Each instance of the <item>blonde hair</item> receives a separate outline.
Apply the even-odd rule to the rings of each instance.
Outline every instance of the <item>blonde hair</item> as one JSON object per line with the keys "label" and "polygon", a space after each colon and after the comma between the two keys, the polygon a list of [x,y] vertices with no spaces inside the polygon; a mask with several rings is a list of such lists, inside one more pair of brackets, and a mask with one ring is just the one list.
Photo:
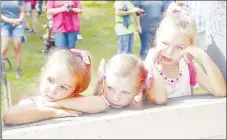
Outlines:
{"label": "blonde hair", "polygon": [[103,81],[97,81],[94,91],[93,90],[94,95],[103,95],[104,93],[104,80],[106,76],[107,75],[112,74],[117,77],[122,78],[133,78],[138,81],[139,87],[140,88],[145,81],[145,80],[147,76],[146,70],[144,66],[143,61],[135,55],[131,54],[120,54],[113,56],[109,61],[105,62],[104,66],[101,68],[104,73],[103,73],[100,75],[103,79],[101,80]]}
{"label": "blonde hair", "polygon": [[[73,77],[74,75],[77,79],[76,88],[73,93],[76,94],[76,93],[80,93],[87,89],[90,83],[91,77],[91,63],[86,62],[84,57],[87,57],[88,60],[87,61],[91,62],[91,60],[90,56],[87,52],[74,49],[69,50],[65,49],[54,49],[50,52],[49,53],[45,63],[43,67],[43,70],[41,74],[42,75],[49,69],[53,67],[53,64],[58,65],[60,66],[58,67],[66,67],[71,73]],[[84,53],[86,55],[84,55],[80,53]]]}
{"label": "blonde hair", "polygon": [[176,27],[183,33],[189,36],[191,39],[193,45],[197,46],[196,30],[196,26],[195,21],[194,21],[192,16],[188,13],[182,9],[182,10],[178,12],[170,11],[172,10],[167,10],[166,16],[164,17],[159,26],[156,33],[156,45],[159,42],[161,34],[162,35],[163,30],[163,27],[170,25],[172,25]]}

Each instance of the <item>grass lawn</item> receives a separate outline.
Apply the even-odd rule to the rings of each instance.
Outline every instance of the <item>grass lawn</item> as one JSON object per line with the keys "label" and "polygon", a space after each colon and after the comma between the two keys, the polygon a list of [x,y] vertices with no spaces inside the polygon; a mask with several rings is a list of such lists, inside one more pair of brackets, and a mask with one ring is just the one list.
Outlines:
{"label": "grass lawn", "polygon": [[[84,4],[84,11],[80,17],[81,21],[81,33],[83,37],[83,40],[77,42],[77,49],[84,49],[89,51],[92,56],[92,80],[88,90],[85,91],[85,95],[91,94],[93,86],[97,77],[97,70],[99,63],[102,58],[108,59],[117,52],[117,38],[114,29],[114,17],[113,2],[109,2],[103,5],[97,4]],[[40,39],[40,35],[30,34],[27,37],[27,43],[23,44],[22,53],[22,64],[21,66],[23,78],[21,79],[16,79],[15,74],[15,60],[12,43],[10,44],[8,53],[7,55],[11,62],[13,69],[7,73],[9,84],[10,82],[10,88],[12,99],[13,104],[16,104],[22,95],[34,94],[38,94],[38,84],[40,72],[40,69],[43,63],[44,55],[40,52],[44,45],[42,40]],[[139,53],[139,49],[140,45],[138,36],[136,33],[135,40],[135,44],[134,51],[137,56]],[[41,35],[46,32],[41,25],[46,23],[44,15],[39,18]],[[2,111],[4,110],[3,93],[2,91],[1,105]]]}

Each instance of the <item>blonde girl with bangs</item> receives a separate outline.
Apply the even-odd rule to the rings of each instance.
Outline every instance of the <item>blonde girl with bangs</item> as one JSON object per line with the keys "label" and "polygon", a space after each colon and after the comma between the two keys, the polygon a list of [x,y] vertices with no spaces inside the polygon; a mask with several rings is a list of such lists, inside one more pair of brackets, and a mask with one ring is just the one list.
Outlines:
{"label": "blonde girl with bangs", "polygon": [[105,62],[104,58],[100,63],[99,70],[99,78],[94,89],[94,95],[99,96],[101,96],[105,101],[106,99],[107,106],[115,108],[120,108],[128,106],[134,107],[138,107],[137,105],[141,106],[144,100],[145,102],[146,96],[146,91],[147,85],[150,85],[152,79],[152,75],[148,74],[143,62],[140,58],[133,54],[119,54],[114,56],[109,60]]}
{"label": "blonde girl with bangs", "polygon": [[[193,93],[192,87],[197,83],[206,90],[214,96],[219,97],[226,97],[226,84],[224,80],[223,76],[218,68],[214,62],[210,58],[207,53],[196,44],[196,26],[189,13],[183,10],[177,10],[170,6],[166,15],[160,25],[156,33],[156,39],[155,48],[150,49],[147,58],[146,56],[145,64],[148,70],[153,73],[153,81],[150,89],[148,89],[148,99],[151,100],[157,104],[166,104],[168,98],[171,98],[183,96],[192,95]],[[195,59],[199,61],[203,67],[203,69],[195,60]]]}

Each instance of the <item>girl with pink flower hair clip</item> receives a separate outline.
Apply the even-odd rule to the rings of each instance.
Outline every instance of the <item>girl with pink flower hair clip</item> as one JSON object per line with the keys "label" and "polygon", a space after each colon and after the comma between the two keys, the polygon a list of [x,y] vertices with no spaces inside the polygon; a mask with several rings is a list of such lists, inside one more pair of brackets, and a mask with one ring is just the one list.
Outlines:
{"label": "girl with pink flower hair clip", "polygon": [[[151,100],[157,104],[166,104],[168,98],[178,97],[183,96],[194,94],[192,87],[198,84],[205,89],[214,96],[219,97],[226,97],[226,84],[222,74],[216,65],[204,50],[200,48],[196,42],[196,26],[194,21],[188,12],[175,4],[171,4],[156,33],[156,38],[155,47],[150,50],[145,60],[145,64],[149,72],[150,68],[153,72],[153,81],[151,87],[148,91],[147,97]],[[201,62],[202,66],[199,65],[195,60]]]}

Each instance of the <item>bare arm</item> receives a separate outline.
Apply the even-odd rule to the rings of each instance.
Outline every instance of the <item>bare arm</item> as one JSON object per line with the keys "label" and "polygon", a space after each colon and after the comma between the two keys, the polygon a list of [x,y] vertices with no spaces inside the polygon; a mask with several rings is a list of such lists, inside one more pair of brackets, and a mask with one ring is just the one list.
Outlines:
{"label": "bare arm", "polygon": [[79,114],[79,112],[69,110],[59,109],[44,107],[36,107],[32,101],[27,99],[25,99],[17,105],[15,105],[11,107],[7,110],[6,111],[3,116],[3,122],[6,124],[12,125],[25,124],[39,121],[52,118],[64,117],[71,116],[75,116]]}
{"label": "bare arm", "polygon": [[205,73],[204,71],[201,67],[201,66],[196,63],[195,64],[196,71],[197,73],[196,80],[199,84],[213,95],[219,97],[225,97],[226,95],[226,84],[221,72],[220,71],[218,67],[216,65],[204,51],[201,56],[202,64],[205,70]]}
{"label": "bare arm", "polygon": [[78,13],[82,13],[82,9],[80,8],[73,8],[73,12]]}
{"label": "bare arm", "polygon": [[135,21],[136,21],[136,25],[138,26],[142,26],[140,24],[140,16],[136,16]]}
{"label": "bare arm", "polygon": [[19,10],[20,10],[19,17],[19,21],[23,21],[24,17],[24,7],[22,5]]}
{"label": "bare arm", "polygon": [[13,19],[7,17],[2,14],[1,15],[1,21],[2,21],[12,24],[13,23]]}
{"label": "bare arm", "polygon": [[64,12],[68,9],[64,6],[57,8],[49,8],[48,7],[47,12],[49,15],[53,15],[63,12]]}
{"label": "bare arm", "polygon": [[89,96],[85,97],[81,97],[71,98],[60,100],[56,102],[57,106],[61,107],[78,111],[88,113],[96,113],[105,111],[107,109],[107,105],[105,101],[102,97],[94,96]]}
{"label": "bare arm", "polygon": [[42,120],[49,119],[49,118],[53,118],[55,114],[55,112],[53,108],[49,108],[45,107],[41,108],[34,107],[27,105],[17,105],[10,107],[4,114],[3,118],[3,122],[6,124],[12,125],[25,124],[35,122]]}
{"label": "bare arm", "polygon": [[154,49],[150,49],[147,56],[145,60],[145,65],[148,71],[148,72],[152,73],[152,81],[151,86],[148,90],[147,97],[147,99],[157,104],[166,104],[167,102],[167,96],[165,88],[164,82],[159,74],[156,69],[154,63],[156,60],[156,53]]}
{"label": "bare arm", "polygon": [[135,7],[135,8],[132,9],[127,11],[119,10],[120,9],[115,9],[115,14],[118,16],[124,16],[133,14],[140,11],[140,9]]}

